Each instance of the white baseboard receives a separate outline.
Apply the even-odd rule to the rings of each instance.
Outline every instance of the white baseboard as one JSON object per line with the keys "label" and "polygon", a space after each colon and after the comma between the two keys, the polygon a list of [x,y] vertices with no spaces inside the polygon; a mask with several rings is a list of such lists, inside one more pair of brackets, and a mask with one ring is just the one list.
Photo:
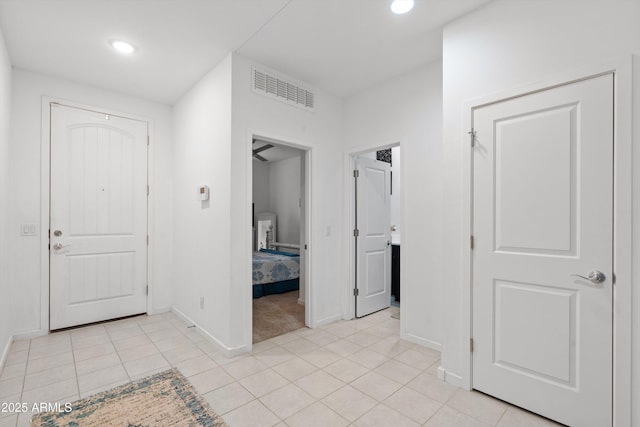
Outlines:
{"label": "white baseboard", "polygon": [[197,332],[203,336],[209,341],[221,350],[226,356],[231,358],[236,356],[247,352],[251,350],[251,348],[245,345],[237,347],[229,347],[225,345],[215,337],[205,330],[198,324],[190,318],[175,307],[171,307],[170,311],[174,313],[183,320],[188,323],[195,326]]}
{"label": "white baseboard", "polygon": [[400,338],[413,343],[441,352],[442,351],[442,347],[440,343],[410,334],[406,333],[401,333]]}
{"label": "white baseboard", "polygon": [[319,320],[320,321],[315,322],[311,325],[308,327],[312,328],[315,328],[323,326],[337,321],[342,320],[342,316],[340,314],[336,314],[338,315],[331,316],[327,318]]}
{"label": "white baseboard", "polygon": [[14,340],[14,336],[9,336],[8,342],[6,344],[2,353],[2,357],[0,359],[0,373],[4,367],[8,357],[11,346]]}
{"label": "white baseboard", "polygon": [[299,298],[298,301],[297,299],[298,304],[303,306],[305,305],[305,301],[304,300]]}
{"label": "white baseboard", "polygon": [[437,370],[437,374],[438,378],[445,382],[458,387],[465,388],[462,377],[459,375],[448,371],[440,365]]}
{"label": "white baseboard", "polygon": [[14,341],[30,339],[48,335],[50,331],[46,330],[36,330],[27,332],[19,333],[18,333],[13,336]]}
{"label": "white baseboard", "polygon": [[148,312],[147,314],[150,315],[155,315],[171,312],[171,307],[167,306],[165,307],[155,308],[151,308]]}

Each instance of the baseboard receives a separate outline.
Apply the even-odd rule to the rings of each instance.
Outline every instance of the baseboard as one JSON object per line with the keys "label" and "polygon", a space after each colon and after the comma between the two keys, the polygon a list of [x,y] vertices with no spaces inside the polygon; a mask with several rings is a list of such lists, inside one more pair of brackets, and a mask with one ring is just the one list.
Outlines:
{"label": "baseboard", "polygon": [[0,372],[2,371],[4,367],[8,357],[11,346],[14,340],[14,336],[9,336],[8,342],[6,344],[2,353],[2,357],[0,359]]}
{"label": "baseboard", "polygon": [[214,336],[201,327],[197,322],[195,322],[188,316],[175,307],[171,307],[170,311],[177,315],[179,317],[185,322],[195,326],[197,332],[203,336],[209,341],[221,350],[226,356],[231,358],[236,356],[247,352],[251,350],[250,348],[245,345],[237,347],[229,347],[225,345]]}
{"label": "baseboard", "polygon": [[342,316],[339,314],[332,316],[312,323],[312,325],[310,325],[310,328],[315,328],[323,326],[337,321],[342,320]]}
{"label": "baseboard", "polygon": [[405,333],[401,333],[400,336],[401,339],[426,347],[440,352],[442,351],[442,347],[440,343],[420,337],[411,334]]}
{"label": "baseboard", "polygon": [[171,307],[167,306],[165,307],[155,308],[151,308],[148,312],[147,314],[151,316],[152,315],[156,315],[165,313],[170,312],[172,311]]}
{"label": "baseboard", "polygon": [[36,330],[28,332],[18,333],[13,336],[14,341],[30,339],[48,335],[50,331],[44,330]]}
{"label": "baseboard", "polygon": [[303,306],[305,305],[305,301],[304,300],[299,298],[298,301],[297,299],[298,304]]}
{"label": "baseboard", "polygon": [[448,371],[440,365],[437,370],[437,374],[438,378],[445,382],[458,387],[465,388],[462,377],[459,375]]}

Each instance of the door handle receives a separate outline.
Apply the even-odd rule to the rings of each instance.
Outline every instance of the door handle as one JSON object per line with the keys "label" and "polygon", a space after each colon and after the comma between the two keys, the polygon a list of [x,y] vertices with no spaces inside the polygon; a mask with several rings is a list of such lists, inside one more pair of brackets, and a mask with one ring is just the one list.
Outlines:
{"label": "door handle", "polygon": [[599,284],[605,281],[606,280],[606,276],[603,272],[596,270],[594,270],[589,273],[587,277],[577,274],[571,274],[571,276],[580,278],[591,281],[594,284]]}
{"label": "door handle", "polygon": [[54,243],[52,247],[55,251],[59,251],[66,247],[71,246],[69,245],[63,245],[60,243]]}

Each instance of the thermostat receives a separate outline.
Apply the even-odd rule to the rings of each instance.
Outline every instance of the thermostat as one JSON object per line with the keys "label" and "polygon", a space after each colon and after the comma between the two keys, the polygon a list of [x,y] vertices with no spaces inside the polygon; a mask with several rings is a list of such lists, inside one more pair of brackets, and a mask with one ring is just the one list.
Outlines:
{"label": "thermostat", "polygon": [[209,198],[209,187],[205,185],[206,186],[203,186],[199,187],[199,200],[204,201],[208,200]]}

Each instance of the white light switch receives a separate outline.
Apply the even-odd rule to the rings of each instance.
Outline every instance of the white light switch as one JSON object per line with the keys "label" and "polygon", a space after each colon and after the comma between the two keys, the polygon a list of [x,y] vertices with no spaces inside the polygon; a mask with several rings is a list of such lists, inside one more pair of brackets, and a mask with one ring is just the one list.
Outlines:
{"label": "white light switch", "polygon": [[37,236],[38,234],[38,229],[37,224],[21,224],[20,232],[21,236]]}

